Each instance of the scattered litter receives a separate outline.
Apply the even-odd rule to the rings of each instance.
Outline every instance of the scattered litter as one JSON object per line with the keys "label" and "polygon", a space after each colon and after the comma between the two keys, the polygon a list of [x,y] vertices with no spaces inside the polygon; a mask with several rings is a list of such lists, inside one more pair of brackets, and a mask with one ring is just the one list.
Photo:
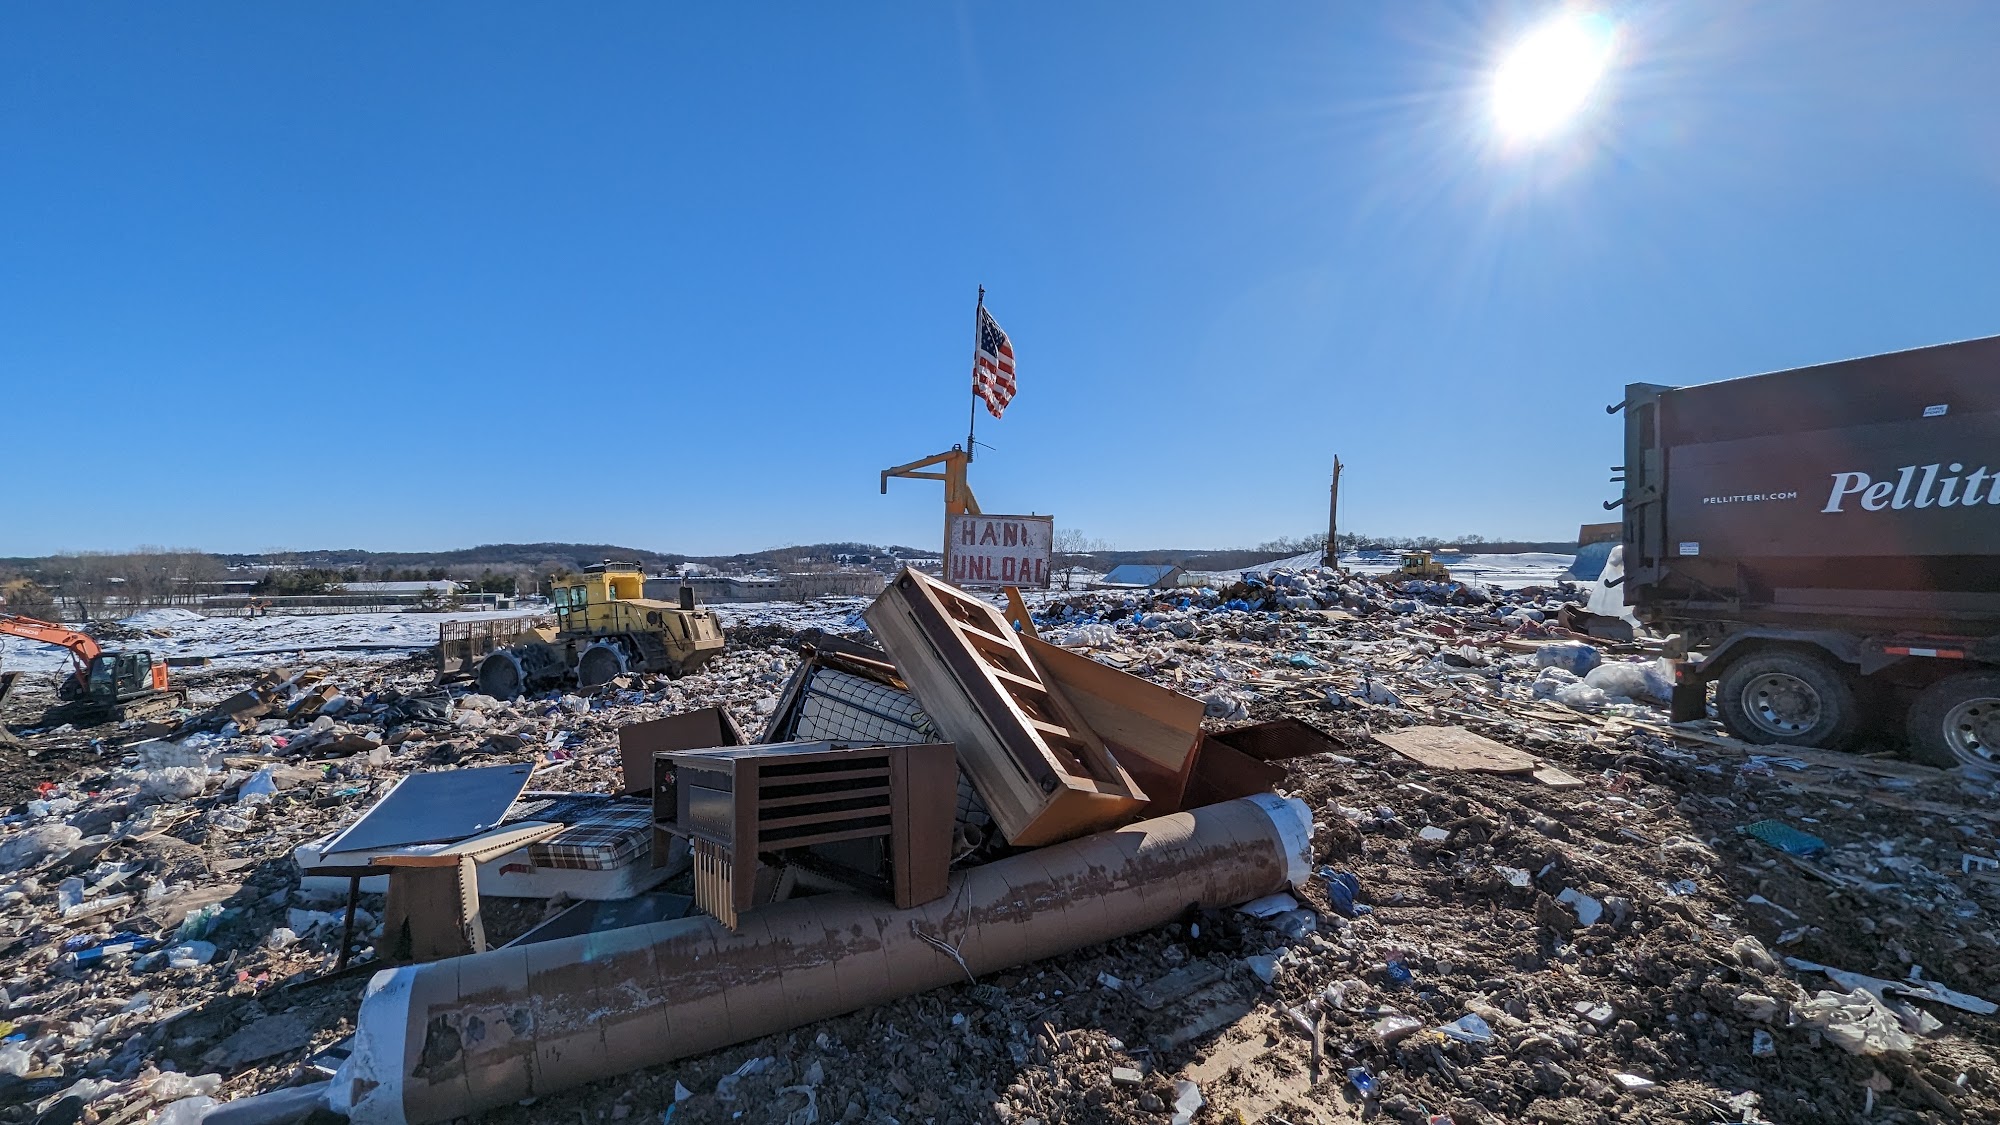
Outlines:
{"label": "scattered litter", "polygon": [[1438,1031],[1446,1037],[1465,1043],[1476,1045],[1490,1044],[1495,1039],[1491,1027],[1483,1018],[1476,1014],[1466,1014],[1455,1021],[1438,1027]]}
{"label": "scattered litter", "polygon": [[1622,1088],[1629,1092],[1640,1092],[1654,1089],[1657,1084],[1652,1080],[1636,1074],[1621,1072],[1612,1074],[1613,1079]]}
{"label": "scattered litter", "polygon": [[1422,1021],[1400,1014],[1392,1014],[1377,1020],[1372,1026],[1372,1031],[1377,1040],[1386,1046],[1394,1044],[1414,1034],[1423,1027]]}
{"label": "scattered litter", "polygon": [[1824,853],[1829,849],[1826,841],[1817,836],[1804,832],[1777,820],[1765,819],[1743,826],[1742,831],[1767,843],[1793,856],[1810,857]]}
{"label": "scattered litter", "polygon": [[1580,926],[1587,928],[1594,925],[1602,917],[1604,909],[1603,904],[1596,899],[1572,888],[1567,888],[1556,896],[1556,900],[1570,907],[1577,917]]}
{"label": "scattered litter", "polygon": [[1323,867],[1314,872],[1326,888],[1330,904],[1337,913],[1350,917],[1370,912],[1372,907],[1358,904],[1354,900],[1360,891],[1360,881],[1356,875]]}

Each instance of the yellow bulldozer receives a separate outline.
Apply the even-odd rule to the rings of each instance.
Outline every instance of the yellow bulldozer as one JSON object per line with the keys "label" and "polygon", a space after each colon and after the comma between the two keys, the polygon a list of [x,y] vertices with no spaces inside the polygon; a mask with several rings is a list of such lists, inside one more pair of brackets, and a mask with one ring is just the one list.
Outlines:
{"label": "yellow bulldozer", "polygon": [[[560,576],[550,580],[556,623],[522,631],[484,655],[477,665],[476,679],[481,693],[501,699],[559,687],[594,688],[628,672],[655,672],[677,677],[700,669],[723,651],[726,639],[712,611],[695,606],[691,590],[684,584],[678,604],[644,598],[644,572],[637,564],[605,563],[586,567],[581,574]],[[441,639],[440,658],[445,661],[449,637]],[[466,660],[472,653],[463,650],[452,658]]]}
{"label": "yellow bulldozer", "polygon": [[1400,581],[1423,580],[1442,582],[1451,582],[1450,573],[1445,566],[1434,561],[1430,551],[1405,551],[1401,557],[1401,566],[1389,576]]}

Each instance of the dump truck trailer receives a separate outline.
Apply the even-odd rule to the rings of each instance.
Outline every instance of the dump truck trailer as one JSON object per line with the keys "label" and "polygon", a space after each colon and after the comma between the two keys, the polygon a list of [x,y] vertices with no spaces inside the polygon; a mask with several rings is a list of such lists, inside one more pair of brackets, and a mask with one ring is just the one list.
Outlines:
{"label": "dump truck trailer", "polygon": [[1869,734],[1901,734],[1914,758],[1936,764],[2000,765],[2000,336],[1684,387],[1630,383],[1623,402],[1625,445],[1622,506],[1625,601],[1643,623],[1680,639],[1674,718],[1684,720],[1704,714],[1710,684],[1721,720],[1735,736],[1754,743],[1842,748]]}

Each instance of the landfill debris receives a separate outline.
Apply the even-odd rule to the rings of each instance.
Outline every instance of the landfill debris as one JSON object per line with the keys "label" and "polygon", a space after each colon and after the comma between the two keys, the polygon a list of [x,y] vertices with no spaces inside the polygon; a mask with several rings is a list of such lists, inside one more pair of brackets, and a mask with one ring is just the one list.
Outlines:
{"label": "landfill debris", "polygon": [[1579,925],[1586,928],[1595,925],[1603,915],[1604,907],[1600,901],[1573,888],[1567,888],[1556,896],[1556,901],[1570,907],[1574,912]]}
{"label": "landfill debris", "polygon": [[1468,1013],[1457,1020],[1439,1027],[1439,1032],[1448,1038],[1468,1044],[1483,1045],[1493,1042],[1494,1036],[1492,1029],[1483,1018],[1476,1014]]}
{"label": "landfill debris", "polygon": [[[1626,1096],[1614,1073],[1646,1077],[1653,1106],[1696,1120],[1712,1105],[1734,1120],[1814,1120],[1791,1108],[1845,1089],[1857,1114],[1871,1062],[1792,1014],[1815,997],[1738,945],[1738,938],[1882,979],[1889,1026],[1925,1046],[1892,1056],[1975,1118],[2000,1106],[1978,1076],[1969,1025],[1992,1017],[1923,997],[1937,974],[1977,1001],[1990,977],[1990,781],[1880,775],[1884,760],[1714,746],[1669,725],[1657,702],[1602,686],[1658,659],[1644,646],[1562,636],[1558,587],[1517,591],[1395,581],[1301,563],[1170,592],[1091,591],[1032,602],[1042,637],[1243,719],[1208,719],[1205,734],[1245,721],[1303,720],[1326,734],[1330,749],[1278,765],[1279,786],[1313,808],[1313,864],[1344,877],[1308,879],[1289,893],[1320,924],[1300,934],[1283,908],[1259,920],[1232,910],[1167,920],[1131,936],[967,982],[945,952],[925,946],[958,980],[920,996],[497,1111],[495,1119],[707,1120],[734,1112],[863,1119],[1079,1119],[1082,1090],[1103,1089],[1114,1112],[1166,1121],[1177,1092],[1150,1044],[1248,996],[1282,1001],[1286,1039],[1266,1045],[1264,1015],[1230,1018],[1176,1049],[1218,1068],[1197,1078],[1206,1117],[1291,1118],[1257,1100],[1265,1087],[1307,1103],[1303,1083],[1250,1062],[1233,1078],[1223,1063],[1246,1039],[1305,1076],[1318,1021],[1332,1075],[1362,1068],[1398,1119],[1530,1119],[1530,1105],[1579,1098],[1587,1116],[1626,1113],[1595,1100]],[[802,621],[869,643],[853,601],[775,608],[702,671],[502,702],[431,684],[431,668],[341,657],[276,677],[269,711],[242,724],[221,714],[204,730],[16,733],[46,767],[0,819],[0,1017],[30,1031],[0,1048],[1,1083],[39,1081],[59,1053],[64,1074],[37,1102],[86,1080],[115,1092],[87,1100],[100,1120],[160,1061],[194,1066],[240,1029],[294,1006],[316,1026],[308,1045],[152,1102],[155,1113],[186,1096],[228,1100],[282,1085],[296,1060],[342,1040],[381,940],[381,894],[362,890],[351,943],[354,989],[309,984],[334,964],[344,928],[346,879],[302,883],[284,856],[351,825],[403,775],[518,763],[535,770],[520,810],[541,790],[625,792],[619,729],[715,706],[756,739],[799,665]],[[1463,728],[1543,764],[1526,774],[1434,769],[1374,741],[1410,725]],[[1599,924],[1538,939],[1536,905],[1569,890],[1600,904]],[[1735,829],[1768,818],[1811,831],[1828,850],[1799,858]],[[539,921],[547,900],[483,898],[495,944]],[[109,945],[126,933],[161,944],[68,973],[69,938]],[[192,672],[193,717],[242,689],[252,672]],[[1536,662],[1546,644],[1590,644],[1601,658],[1581,676]],[[61,884],[82,879],[80,905],[127,893],[132,899],[89,919],[62,919]],[[1942,1111],[1901,1079],[1870,1095],[1919,1120]],[[1473,1047],[1430,1030],[1463,1012],[1485,1020],[1496,1041]],[[769,1058],[772,1069],[739,1079],[727,1112],[713,1090],[747,1058]],[[201,940],[217,950],[205,966],[170,969],[166,949]],[[1574,685],[1604,693],[1596,709],[1567,707],[1554,693]],[[121,882],[96,888],[95,864],[143,865]],[[1579,787],[1563,790],[1534,781],[1543,767],[1563,769]],[[245,785],[268,769],[275,792],[244,803]],[[1238,965],[1273,957],[1271,991]],[[1395,1007],[1423,1015],[1414,1031],[1391,1021]],[[1140,1083],[1109,1082],[1113,1066],[1139,1071]],[[1648,965],[1630,981],[1599,966]],[[1469,1097],[1430,1050],[1478,1091]],[[1947,1018],[1925,1036],[1925,1007]]]}
{"label": "landfill debris", "polygon": [[1777,820],[1766,819],[1742,826],[1742,831],[1775,847],[1789,855],[1806,858],[1822,854],[1828,850],[1828,843],[1819,837],[1802,831]]}

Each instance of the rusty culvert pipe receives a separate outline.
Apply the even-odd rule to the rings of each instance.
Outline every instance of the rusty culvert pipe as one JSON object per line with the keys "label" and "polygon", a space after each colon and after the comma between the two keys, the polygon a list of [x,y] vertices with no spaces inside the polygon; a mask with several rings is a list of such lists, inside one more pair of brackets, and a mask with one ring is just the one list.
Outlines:
{"label": "rusty culvert pipe", "polygon": [[[707,917],[694,917],[388,970],[371,980],[360,1012],[353,1054],[332,1084],[330,1105],[361,1125],[437,1122],[486,1110],[787,1029],[1100,942],[1171,921],[1191,905],[1220,908],[1272,893],[1307,877],[1311,815],[1300,801],[1266,794],[1158,818],[957,872],[945,898],[910,911],[845,893],[790,901],[748,913],[735,934]],[[965,966],[920,936],[921,932],[955,947]]]}

